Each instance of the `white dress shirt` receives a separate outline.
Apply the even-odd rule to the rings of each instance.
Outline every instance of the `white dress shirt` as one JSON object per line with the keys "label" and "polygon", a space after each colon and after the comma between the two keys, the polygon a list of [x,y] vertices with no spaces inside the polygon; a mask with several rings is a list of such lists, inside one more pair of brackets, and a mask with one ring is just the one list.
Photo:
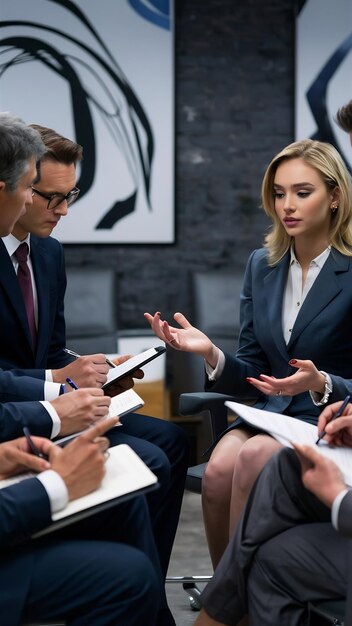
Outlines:
{"label": "white dress shirt", "polygon": [[47,470],[38,474],[37,478],[43,485],[49,498],[51,511],[52,514],[64,508],[67,504],[69,500],[67,488],[64,481],[58,473],[53,470]]}

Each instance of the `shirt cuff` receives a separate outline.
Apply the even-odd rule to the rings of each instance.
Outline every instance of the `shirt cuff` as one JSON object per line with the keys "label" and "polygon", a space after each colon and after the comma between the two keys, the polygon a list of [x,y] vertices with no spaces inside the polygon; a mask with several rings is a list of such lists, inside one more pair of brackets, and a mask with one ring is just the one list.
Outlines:
{"label": "shirt cuff", "polygon": [[40,401],[40,402],[47,411],[49,414],[52,420],[52,431],[50,437],[52,439],[56,437],[59,433],[61,428],[61,421],[59,416],[57,412],[51,403],[47,401]]}
{"label": "shirt cuff", "polygon": [[45,370],[45,380],[49,382],[53,382],[52,370]]}
{"label": "shirt cuff", "polygon": [[60,394],[61,384],[59,383],[50,382],[46,381],[45,383],[44,381],[44,399],[48,401],[50,401],[56,399]]}
{"label": "shirt cuff", "polygon": [[310,396],[315,406],[324,406],[328,401],[330,395],[333,389],[333,385],[332,380],[329,374],[323,371],[319,371],[324,375],[325,379],[325,387],[324,394],[319,393],[309,390]]}
{"label": "shirt cuff", "polygon": [[61,510],[67,506],[69,500],[67,488],[64,481],[58,473],[53,470],[47,470],[38,474],[37,478],[43,485],[47,493],[50,502],[51,514]]}
{"label": "shirt cuff", "polygon": [[338,531],[339,530],[338,525],[338,516],[341,503],[347,493],[348,493],[349,489],[344,489],[337,495],[332,505],[331,514],[331,519],[333,527]]}
{"label": "shirt cuff", "polygon": [[216,366],[214,369],[205,361],[205,370],[208,377],[209,381],[216,381],[221,375],[224,369],[225,365],[225,356],[223,352],[219,349],[217,350],[219,351],[218,360]]}

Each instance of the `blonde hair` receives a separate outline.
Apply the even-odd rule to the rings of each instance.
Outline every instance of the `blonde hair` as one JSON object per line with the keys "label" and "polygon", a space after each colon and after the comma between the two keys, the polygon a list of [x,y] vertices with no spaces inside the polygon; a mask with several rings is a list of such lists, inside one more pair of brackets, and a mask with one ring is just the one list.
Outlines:
{"label": "blonde hair", "polygon": [[268,259],[269,265],[275,265],[284,255],[291,245],[292,237],[286,231],[276,214],[274,192],[274,180],[277,169],[283,161],[300,158],[318,172],[326,186],[327,190],[331,192],[337,187],[339,191],[339,205],[337,211],[331,217],[329,240],[329,244],[345,255],[352,256],[352,188],[350,175],[341,157],[335,148],[330,144],[309,139],[305,139],[291,144],[286,147],[273,158],[264,175],[262,186],[262,205],[266,213],[271,219],[273,224],[265,239],[264,245],[268,248]]}

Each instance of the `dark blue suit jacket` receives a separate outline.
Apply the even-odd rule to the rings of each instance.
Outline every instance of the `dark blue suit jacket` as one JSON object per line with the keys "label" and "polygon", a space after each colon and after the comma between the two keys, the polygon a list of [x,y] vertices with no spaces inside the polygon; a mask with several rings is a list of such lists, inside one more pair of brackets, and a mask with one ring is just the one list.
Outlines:
{"label": "dark blue suit jacket", "polygon": [[48,525],[51,521],[50,506],[49,499],[43,486],[37,479],[32,478],[0,491],[0,586],[2,590],[0,597],[0,613],[6,621],[6,626],[17,626],[25,601],[31,579],[32,562],[35,557],[34,550],[21,549],[16,551],[16,558],[12,560],[13,548],[9,554],[9,559],[6,554],[8,549],[23,541],[29,539],[31,534]]}
{"label": "dark blue suit jacket", "polygon": [[[33,353],[24,303],[12,262],[1,239],[0,241],[0,367],[4,370],[12,369],[12,374],[21,376],[26,375],[43,381],[45,377],[44,369],[55,369],[66,366],[73,359],[63,351],[65,342],[64,298],[66,283],[63,248],[59,242],[51,237],[43,238],[31,236],[31,259],[36,282],[38,302],[38,334],[36,351]],[[2,382],[0,372],[0,401],[16,400],[16,389],[11,396],[12,388]],[[23,399],[38,397],[39,386],[35,382],[33,388],[35,395],[31,395],[29,380],[20,380],[23,387]]]}
{"label": "dark blue suit jacket", "polygon": [[328,402],[341,401],[352,389],[352,258],[343,255],[333,249],[304,301],[295,323],[289,343],[285,343],[282,330],[282,308],[290,257],[289,251],[275,267],[270,267],[267,262],[267,250],[261,249],[253,252],[247,265],[241,297],[241,328],[237,355],[225,354],[226,362],[223,373],[214,384],[206,383],[207,390],[236,395],[240,399],[252,399],[257,407],[302,418],[315,423],[322,407],[315,407],[308,392],[291,397],[280,396],[270,397],[264,396],[246,381],[246,377],[258,377],[262,372],[280,378],[293,374],[298,370],[289,366],[289,360],[293,358],[312,360],[318,369],[330,374],[333,384],[333,391]]}

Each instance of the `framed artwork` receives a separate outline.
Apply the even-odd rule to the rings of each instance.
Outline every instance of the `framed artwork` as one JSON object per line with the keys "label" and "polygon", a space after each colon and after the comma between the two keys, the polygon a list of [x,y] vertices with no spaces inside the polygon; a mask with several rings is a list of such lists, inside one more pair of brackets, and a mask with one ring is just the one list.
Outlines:
{"label": "framed artwork", "polygon": [[309,137],[332,143],[339,150],[351,172],[352,170],[352,150],[348,135],[337,126],[335,119],[337,110],[352,99],[352,4],[350,0],[305,0],[297,1],[296,36],[296,84],[295,107],[295,139]]}
{"label": "framed artwork", "polygon": [[175,232],[174,201],[174,50],[173,5],[171,0],[33,0],[1,0],[0,23],[0,109],[19,116],[27,122],[50,127],[81,144],[84,149],[84,158],[77,171],[80,194],[67,219],[61,221],[54,234],[64,243],[112,244],[116,243],[169,244],[174,242]]}

